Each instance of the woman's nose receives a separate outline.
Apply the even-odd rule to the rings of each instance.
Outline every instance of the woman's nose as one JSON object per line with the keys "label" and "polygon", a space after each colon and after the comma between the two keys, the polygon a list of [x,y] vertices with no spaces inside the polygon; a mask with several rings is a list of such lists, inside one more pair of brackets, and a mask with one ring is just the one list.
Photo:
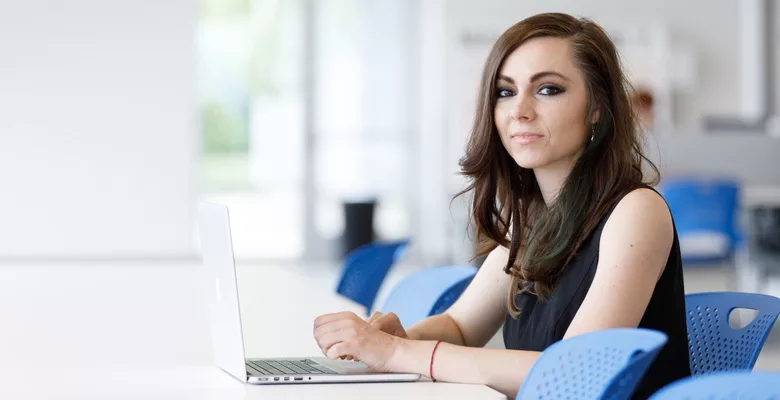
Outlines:
{"label": "woman's nose", "polygon": [[511,119],[516,120],[531,120],[535,117],[535,113],[533,108],[532,99],[524,98],[526,97],[517,96],[515,103],[510,111],[510,115]]}

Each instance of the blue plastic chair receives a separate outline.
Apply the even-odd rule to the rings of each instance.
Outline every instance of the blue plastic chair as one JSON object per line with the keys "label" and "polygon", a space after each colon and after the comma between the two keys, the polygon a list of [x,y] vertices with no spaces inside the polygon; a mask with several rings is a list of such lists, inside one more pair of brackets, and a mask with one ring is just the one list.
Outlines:
{"label": "blue plastic chair", "polygon": [[393,312],[397,314],[403,327],[408,327],[429,316],[440,314],[452,305],[460,296],[469,284],[477,272],[477,268],[473,266],[443,266],[423,270],[410,274],[394,286],[381,308],[382,313]]}
{"label": "blue plastic chair", "polygon": [[516,397],[517,400],[536,399],[611,399],[618,400],[630,398],[639,382],[667,340],[665,333],[652,330],[620,328],[591,332],[558,342],[547,348],[532,366]]}
{"label": "blue plastic chair", "polygon": [[726,247],[722,253],[706,254],[691,253],[685,245],[681,246],[683,263],[686,265],[708,263],[730,260],[733,256],[740,238],[737,227],[740,187],[738,182],[730,179],[674,178],[665,181],[660,185],[659,190],[669,206],[680,241],[684,243],[687,239],[704,234],[712,238],[722,238],[726,242]]}
{"label": "blue plastic chair", "polygon": [[383,243],[374,243],[362,246],[347,255],[343,264],[342,274],[336,289],[336,292],[366,307],[368,315],[371,312],[376,296],[392,265],[401,257],[409,242],[407,239],[402,241]]}
{"label": "blue plastic chair", "polygon": [[[769,295],[734,292],[712,292],[686,295],[687,323],[690,366],[693,375],[707,374],[715,372],[752,369],[768,336],[775,321],[780,313],[780,299]],[[757,310],[757,314],[753,320],[743,328],[735,329],[729,325],[729,315],[736,307]]]}
{"label": "blue plastic chair", "polygon": [[780,399],[780,373],[759,372],[753,373],[743,371],[739,372],[725,372],[703,376],[697,376],[685,378],[670,384],[660,390],[649,398],[652,400],[761,400]]}

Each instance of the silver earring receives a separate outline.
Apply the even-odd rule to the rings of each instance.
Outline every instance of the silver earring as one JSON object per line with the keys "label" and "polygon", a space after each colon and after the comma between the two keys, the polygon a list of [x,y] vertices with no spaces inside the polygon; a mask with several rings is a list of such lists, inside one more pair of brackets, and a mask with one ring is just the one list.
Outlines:
{"label": "silver earring", "polygon": [[590,138],[590,142],[593,142],[595,135],[595,124],[593,124],[592,127],[592,134]]}

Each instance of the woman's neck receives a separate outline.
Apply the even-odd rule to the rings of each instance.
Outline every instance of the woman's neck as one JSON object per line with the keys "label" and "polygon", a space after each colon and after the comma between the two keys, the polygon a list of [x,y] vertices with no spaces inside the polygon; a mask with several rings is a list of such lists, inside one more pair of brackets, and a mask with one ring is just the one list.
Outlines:
{"label": "woman's neck", "polygon": [[546,205],[549,207],[556,199],[563,187],[576,162],[576,158],[560,160],[546,166],[533,169],[534,174],[541,193]]}

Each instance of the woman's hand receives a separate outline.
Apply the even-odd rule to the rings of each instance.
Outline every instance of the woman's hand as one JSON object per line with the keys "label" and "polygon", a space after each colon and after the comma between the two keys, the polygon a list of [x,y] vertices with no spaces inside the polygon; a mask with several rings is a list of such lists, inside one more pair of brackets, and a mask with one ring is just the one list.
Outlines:
{"label": "woman's hand", "polygon": [[367,321],[371,325],[384,332],[404,339],[409,339],[407,333],[401,324],[399,317],[394,312],[384,313],[375,311]]}
{"label": "woman's hand", "polygon": [[[387,313],[382,313],[376,310],[366,321],[372,326],[383,332],[405,339],[409,338],[406,332],[402,326],[400,320],[396,314],[391,312]],[[346,356],[342,356],[339,358],[350,360],[359,361],[359,360],[350,355]]]}
{"label": "woman's hand", "polygon": [[404,339],[384,332],[350,311],[323,315],[314,320],[314,336],[323,353],[330,359],[340,359],[347,358],[361,361],[373,370],[381,372],[392,372],[395,365],[395,358],[400,348],[403,344]]}

